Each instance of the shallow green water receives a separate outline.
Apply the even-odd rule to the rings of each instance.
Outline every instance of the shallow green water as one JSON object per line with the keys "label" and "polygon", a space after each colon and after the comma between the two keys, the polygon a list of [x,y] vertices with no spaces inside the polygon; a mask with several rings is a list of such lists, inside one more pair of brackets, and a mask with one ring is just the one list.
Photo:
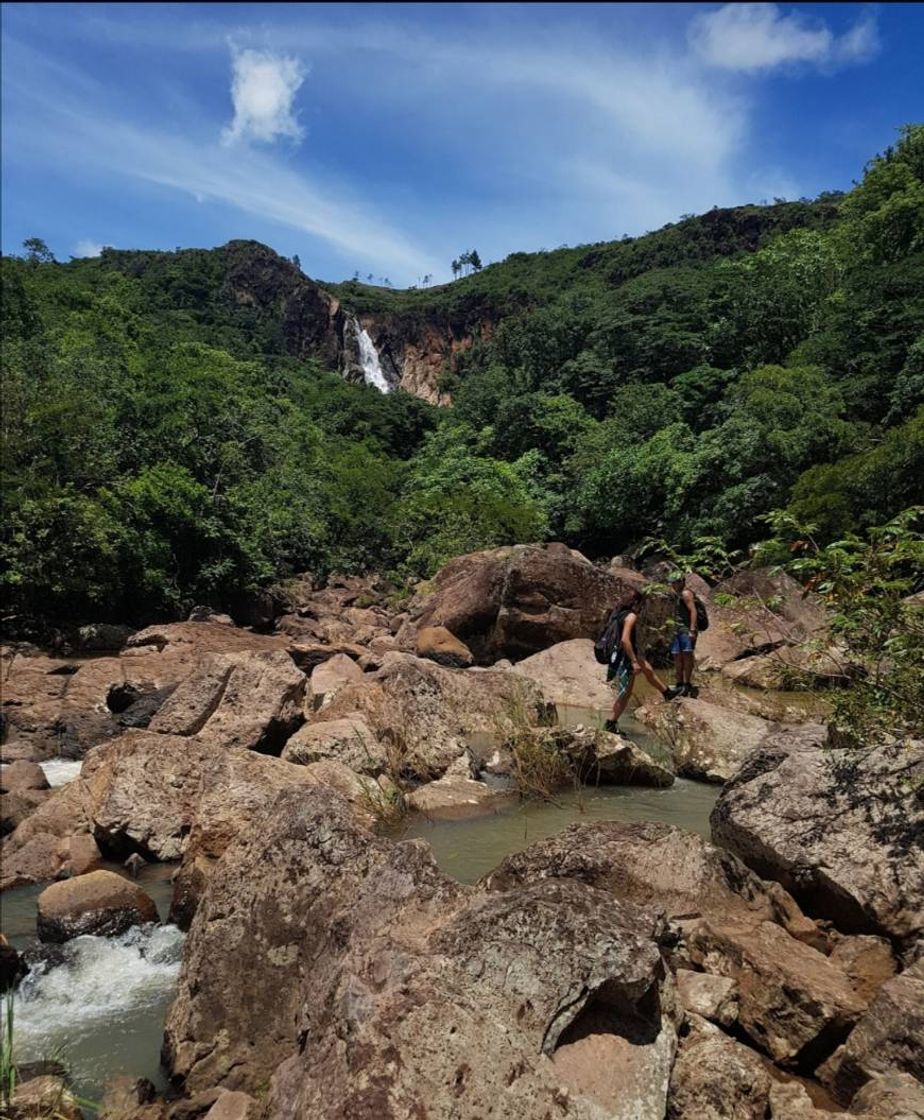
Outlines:
{"label": "shallow green water", "polygon": [[719,787],[678,779],[671,788],[664,790],[606,786],[563,792],[554,803],[531,802],[488,816],[458,821],[430,821],[418,815],[407,818],[399,838],[423,838],[431,845],[438,865],[447,874],[465,883],[473,883],[496,867],[504,857],[559,832],[573,822],[612,821],[659,821],[681,827],[708,837],[708,817],[718,795]]}

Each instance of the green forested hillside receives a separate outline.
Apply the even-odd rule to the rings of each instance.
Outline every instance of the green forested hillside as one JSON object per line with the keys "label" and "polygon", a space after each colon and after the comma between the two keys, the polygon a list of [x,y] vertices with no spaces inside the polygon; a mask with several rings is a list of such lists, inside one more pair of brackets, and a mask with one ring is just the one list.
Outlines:
{"label": "green forested hillside", "polygon": [[[594,555],[619,553],[653,534],[686,547],[704,535],[738,548],[763,536],[762,516],[781,507],[816,525],[821,539],[881,521],[924,496],[924,125],[905,129],[896,148],[873,160],[858,187],[847,196],[707,213],[637,239],[512,257],[447,286],[402,292],[350,283],[326,286],[347,309],[397,317],[403,324],[450,323],[457,332],[491,326],[443,377],[455,404],[440,411],[402,392],[386,395],[341,381],[323,347],[301,338],[297,354],[271,294],[282,283],[303,297],[298,270],[252,242],[176,253],[106,252],[102,258],[61,264],[43,260],[42,247],[3,262],[3,562],[7,613],[23,618],[139,620],[184,612],[194,601],[215,603],[296,572],[379,568],[402,578],[429,574],[452,554],[502,542],[558,537]],[[269,297],[243,304],[229,295],[227,278],[241,262],[262,277]]]}

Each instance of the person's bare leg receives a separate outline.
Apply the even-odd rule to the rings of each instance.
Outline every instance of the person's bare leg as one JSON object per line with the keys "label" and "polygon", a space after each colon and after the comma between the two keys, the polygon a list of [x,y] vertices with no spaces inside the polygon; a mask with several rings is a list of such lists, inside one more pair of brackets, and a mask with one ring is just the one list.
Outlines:
{"label": "person's bare leg", "polygon": [[694,654],[691,652],[685,652],[679,656],[682,658],[682,676],[678,679],[687,685],[691,684],[692,673],[694,669]]}
{"label": "person's bare leg", "polygon": [[663,696],[667,689],[665,685],[657,675],[650,663],[646,660],[642,660],[640,663],[643,672],[646,678],[657,690]]}
{"label": "person's bare leg", "polygon": [[615,701],[613,709],[612,718],[613,722],[617,723],[622,714],[623,714],[634,689],[635,679],[634,673],[630,678],[627,690],[624,694]]}
{"label": "person's bare leg", "polygon": [[682,653],[677,653],[673,655],[673,660],[675,675],[675,681],[678,686],[683,684],[685,680],[684,673],[684,661],[685,655]]}

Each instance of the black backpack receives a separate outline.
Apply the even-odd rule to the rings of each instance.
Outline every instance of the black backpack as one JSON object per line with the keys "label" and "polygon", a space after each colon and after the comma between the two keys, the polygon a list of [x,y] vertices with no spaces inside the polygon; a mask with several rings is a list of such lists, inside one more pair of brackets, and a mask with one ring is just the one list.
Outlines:
{"label": "black backpack", "polygon": [[709,629],[709,619],[706,607],[702,600],[694,593],[694,599],[696,614],[698,633]]}
{"label": "black backpack", "polygon": [[594,645],[594,654],[597,662],[605,665],[609,664],[613,653],[620,641],[623,629],[628,612],[624,610],[613,610],[610,615],[604,627]]}

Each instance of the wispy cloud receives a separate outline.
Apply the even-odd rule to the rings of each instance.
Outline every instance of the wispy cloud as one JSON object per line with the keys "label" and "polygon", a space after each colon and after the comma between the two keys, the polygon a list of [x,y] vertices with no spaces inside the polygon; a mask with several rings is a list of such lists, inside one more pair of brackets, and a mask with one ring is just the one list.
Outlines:
{"label": "wispy cloud", "polygon": [[436,261],[415,242],[352,195],[344,185],[312,179],[265,152],[225,145],[131,124],[87,89],[67,80],[67,70],[58,65],[46,65],[44,55],[7,38],[4,81],[7,92],[17,97],[16,111],[9,114],[4,141],[19,157],[59,167],[66,166],[94,176],[109,173],[173,188],[200,202],[219,202],[323,240],[355,261],[414,276],[437,270]]}
{"label": "wispy cloud", "polygon": [[825,23],[796,11],[785,14],[774,3],[730,3],[716,10],[698,15],[691,22],[689,38],[692,48],[708,65],[726,70],[748,72],[768,71],[787,64],[808,63],[829,67],[865,61],[877,53],[879,46],[875,19],[871,12],[864,13],[854,26],[841,36],[836,36]]}
{"label": "wispy cloud", "polygon": [[100,256],[103,249],[103,245],[90,239],[81,239],[73,246],[73,255],[77,257],[86,258],[91,258]]}
{"label": "wispy cloud", "polygon": [[296,58],[260,51],[233,47],[231,95],[234,111],[232,123],[222,131],[222,143],[228,146],[245,139],[269,142],[282,136],[299,142],[305,133],[296,117],[293,106],[295,97],[306,76],[306,67]]}

